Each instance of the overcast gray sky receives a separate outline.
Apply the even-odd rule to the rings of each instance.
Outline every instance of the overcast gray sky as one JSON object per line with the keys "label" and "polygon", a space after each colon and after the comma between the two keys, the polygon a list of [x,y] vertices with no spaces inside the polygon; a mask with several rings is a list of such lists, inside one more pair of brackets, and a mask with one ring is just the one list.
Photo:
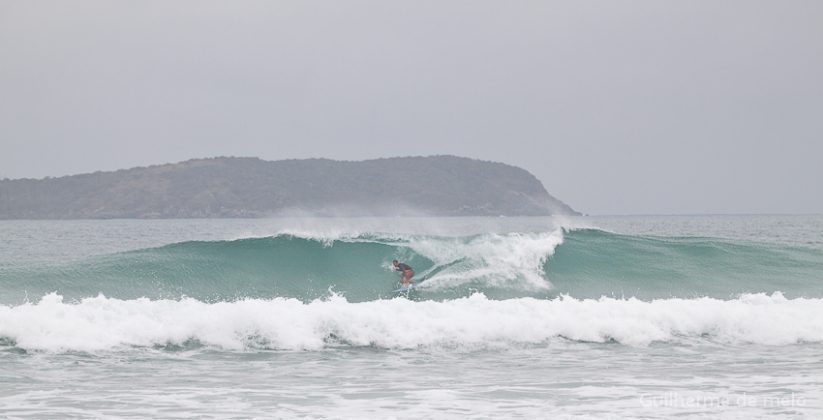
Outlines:
{"label": "overcast gray sky", "polygon": [[43,177],[122,168],[221,155],[256,156],[266,159],[321,157],[352,160],[403,155],[454,154],[523,166],[542,180],[548,191],[583,213],[603,214],[823,212],[823,1],[760,1],[306,1],[0,1],[0,177]]}

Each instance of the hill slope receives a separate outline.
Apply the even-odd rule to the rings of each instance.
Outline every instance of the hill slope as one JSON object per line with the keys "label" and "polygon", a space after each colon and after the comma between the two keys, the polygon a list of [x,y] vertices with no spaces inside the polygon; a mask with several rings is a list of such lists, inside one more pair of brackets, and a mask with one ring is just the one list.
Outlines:
{"label": "hill slope", "polygon": [[548,194],[538,179],[524,169],[504,164],[450,156],[432,156],[377,159],[357,162],[320,159],[266,161],[255,158],[227,158],[197,159],[179,163],[36,180],[24,179],[0,181],[0,219],[147,218],[227,217],[260,217],[278,214],[369,215],[423,214],[430,215],[518,215],[575,214],[570,207]]}

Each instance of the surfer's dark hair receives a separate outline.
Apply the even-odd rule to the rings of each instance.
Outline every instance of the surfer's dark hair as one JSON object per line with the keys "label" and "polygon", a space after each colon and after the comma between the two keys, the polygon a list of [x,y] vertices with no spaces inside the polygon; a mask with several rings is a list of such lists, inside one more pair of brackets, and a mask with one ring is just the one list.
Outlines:
{"label": "surfer's dark hair", "polygon": [[396,259],[395,259],[391,262],[394,263],[400,262]]}

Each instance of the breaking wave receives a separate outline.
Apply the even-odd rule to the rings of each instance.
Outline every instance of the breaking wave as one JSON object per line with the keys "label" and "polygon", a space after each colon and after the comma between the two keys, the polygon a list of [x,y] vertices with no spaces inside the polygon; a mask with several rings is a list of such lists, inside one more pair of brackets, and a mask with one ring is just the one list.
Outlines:
{"label": "breaking wave", "polygon": [[599,343],[615,342],[631,346],[644,346],[657,342],[676,343],[703,340],[725,343],[749,343],[770,345],[823,342],[823,299],[787,299],[781,293],[744,295],[731,301],[711,298],[640,300],[602,297],[598,299],[578,299],[567,297],[548,299],[520,298],[494,301],[479,293],[463,298],[441,301],[416,301],[400,298],[354,303],[336,295],[325,299],[305,302],[292,298],[254,299],[208,303],[190,298],[176,300],[118,299],[101,296],[86,298],[76,303],[65,303],[61,295],[49,294],[36,303],[0,307],[0,345],[7,348],[53,352],[75,351],[94,352],[146,347],[177,348],[205,347],[226,350],[262,349],[313,350],[344,346],[368,346],[387,349],[405,349],[426,347],[468,349],[530,345],[545,345],[553,340],[569,340]]}
{"label": "breaking wave", "polygon": [[421,300],[457,299],[480,292],[492,300],[528,297],[544,299],[568,294],[577,298],[636,297],[641,299],[711,297],[730,299],[743,294],[781,291],[788,297],[823,297],[823,252],[817,249],[702,238],[665,238],[621,235],[594,229],[558,230],[547,232],[523,232],[458,236],[366,234],[328,236],[288,233],[267,237],[219,241],[191,241],[96,257],[62,264],[0,267],[0,303],[17,304],[55,292],[72,301],[101,294],[118,299],[177,299],[189,297],[208,302],[295,297],[303,303],[337,294],[354,303],[394,297],[398,277],[391,271],[391,259],[399,259],[415,267],[419,288],[410,298]]}

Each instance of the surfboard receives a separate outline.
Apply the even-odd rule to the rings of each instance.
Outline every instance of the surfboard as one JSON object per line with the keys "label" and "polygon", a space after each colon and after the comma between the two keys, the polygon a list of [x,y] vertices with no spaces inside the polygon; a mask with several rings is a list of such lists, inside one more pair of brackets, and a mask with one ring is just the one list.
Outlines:
{"label": "surfboard", "polygon": [[418,286],[417,285],[413,283],[408,286],[405,286],[400,288],[393,291],[395,293],[407,292],[412,290],[416,288]]}

